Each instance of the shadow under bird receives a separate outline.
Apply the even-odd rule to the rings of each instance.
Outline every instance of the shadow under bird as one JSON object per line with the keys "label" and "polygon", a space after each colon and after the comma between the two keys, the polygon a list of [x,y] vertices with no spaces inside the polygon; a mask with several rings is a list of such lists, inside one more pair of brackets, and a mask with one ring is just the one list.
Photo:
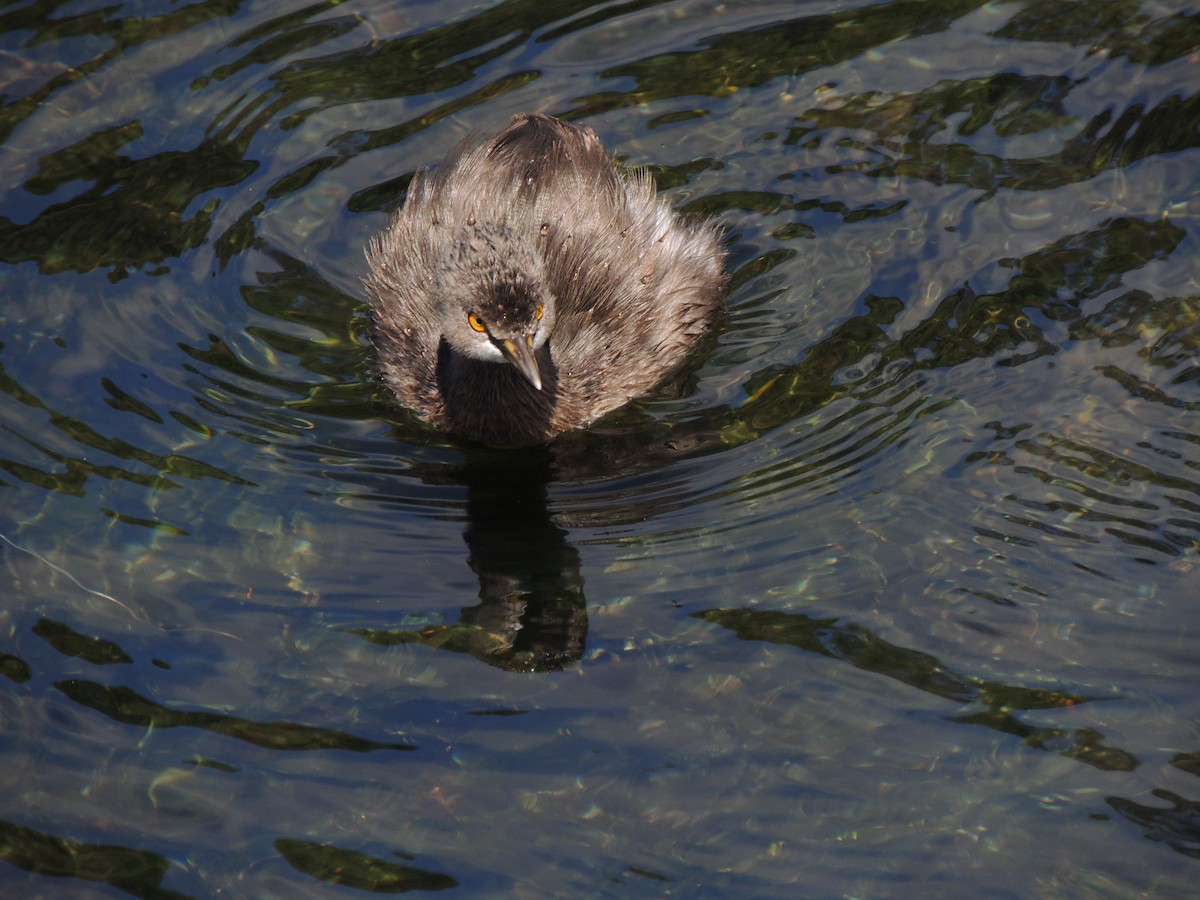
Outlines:
{"label": "shadow under bird", "polygon": [[496,446],[532,445],[586,425],[648,391],[678,365],[718,315],[726,282],[719,232],[710,221],[687,221],[657,198],[653,178],[643,171],[622,169],[609,157],[594,132],[548,116],[524,114],[495,136],[461,142],[437,169],[416,173],[403,205],[368,247],[369,272],[364,281],[374,314],[374,338],[383,378],[401,404],[440,430]]}

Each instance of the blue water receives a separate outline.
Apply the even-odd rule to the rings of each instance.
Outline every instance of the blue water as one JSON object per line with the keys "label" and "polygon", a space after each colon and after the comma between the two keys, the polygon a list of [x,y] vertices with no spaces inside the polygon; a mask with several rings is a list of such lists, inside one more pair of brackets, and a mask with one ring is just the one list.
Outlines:
{"label": "blue water", "polygon": [[[1200,604],[1200,6],[1152,2],[614,3],[8,3],[0,16],[0,895],[27,897],[296,897],[435,890],[526,896],[1089,897],[1189,895],[1200,869]],[[468,133],[494,131],[527,109],[588,124],[626,165],[651,167],[665,199],[724,228],[733,278],[725,317],[692,368],[590,430],[531,451],[490,452],[431,433],[393,406],[374,374],[362,252],[413,175]]]}

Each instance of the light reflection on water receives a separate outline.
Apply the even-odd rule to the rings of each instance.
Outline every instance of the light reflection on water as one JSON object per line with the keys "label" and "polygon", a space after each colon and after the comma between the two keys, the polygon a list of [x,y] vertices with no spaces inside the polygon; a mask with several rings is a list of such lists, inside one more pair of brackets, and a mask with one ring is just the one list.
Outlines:
{"label": "light reflection on water", "polygon": [[[131,9],[25,3],[0,14],[5,176],[0,185],[0,555],[8,600],[0,611],[0,860],[2,892],[29,895],[93,881],[134,896],[318,893],[330,882],[374,890],[467,888],[477,893],[889,896],[903,883],[930,895],[1182,894],[1200,855],[1200,757],[1194,725],[1194,586],[1200,528],[1196,144],[1198,16],[1160,4],[936,3],[596,7],[515,2],[451,9],[435,4],[210,4]],[[668,197],[727,228],[733,283],[726,319],[694,367],[587,433],[523,454],[488,452],[433,435],[388,405],[372,377],[360,251],[412,174],[469,130],[493,129],[526,108],[586,121],[628,163],[650,165]]]}

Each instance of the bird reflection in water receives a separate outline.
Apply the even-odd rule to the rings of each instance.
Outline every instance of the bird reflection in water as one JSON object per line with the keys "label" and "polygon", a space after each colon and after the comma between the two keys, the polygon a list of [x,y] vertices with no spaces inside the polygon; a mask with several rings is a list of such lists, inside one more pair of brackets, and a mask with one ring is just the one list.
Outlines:
{"label": "bird reflection in water", "polygon": [[479,579],[479,604],[463,609],[456,624],[410,630],[355,630],[364,638],[378,644],[418,643],[444,650],[467,653],[495,667],[511,671],[554,671],[580,660],[585,647],[588,624],[579,554],[568,540],[567,531],[554,522],[547,499],[553,459],[548,448],[541,447],[514,453],[481,450],[468,452],[464,465],[452,473],[439,472],[436,480],[452,479],[465,485],[467,523],[464,532],[469,565]]}

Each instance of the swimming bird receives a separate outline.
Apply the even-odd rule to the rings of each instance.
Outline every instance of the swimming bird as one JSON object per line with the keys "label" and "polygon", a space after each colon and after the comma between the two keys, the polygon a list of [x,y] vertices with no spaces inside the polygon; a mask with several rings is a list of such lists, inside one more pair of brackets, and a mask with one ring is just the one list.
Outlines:
{"label": "swimming bird", "polygon": [[545,442],[565,431],[580,428],[650,390],[681,362],[718,315],[726,282],[719,230],[709,221],[688,221],[657,199],[654,179],[646,171],[619,168],[592,130],[541,114],[520,114],[499,134],[461,141],[437,168],[416,173],[403,203],[367,249],[369,272],[363,281],[373,310],[373,336],[383,378],[400,404],[436,428],[489,445],[518,446]]}

